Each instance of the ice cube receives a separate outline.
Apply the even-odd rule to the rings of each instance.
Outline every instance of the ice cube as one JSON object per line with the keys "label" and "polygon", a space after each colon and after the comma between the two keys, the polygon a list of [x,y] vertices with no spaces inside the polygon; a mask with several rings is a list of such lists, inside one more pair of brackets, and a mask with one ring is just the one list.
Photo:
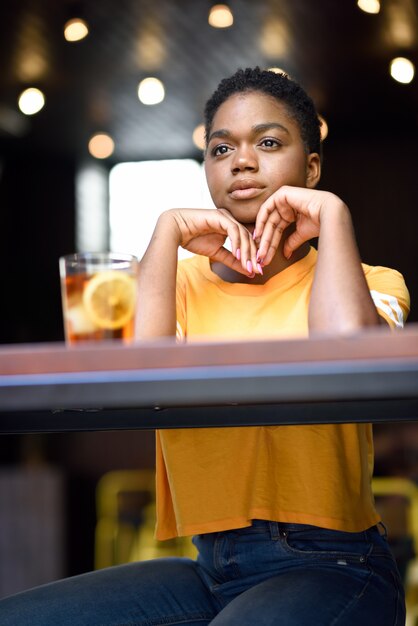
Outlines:
{"label": "ice cube", "polygon": [[86,334],[91,333],[97,331],[97,327],[91,320],[87,315],[84,308],[82,303],[79,303],[78,305],[70,307],[67,311],[67,318],[70,324],[72,332],[76,334]]}

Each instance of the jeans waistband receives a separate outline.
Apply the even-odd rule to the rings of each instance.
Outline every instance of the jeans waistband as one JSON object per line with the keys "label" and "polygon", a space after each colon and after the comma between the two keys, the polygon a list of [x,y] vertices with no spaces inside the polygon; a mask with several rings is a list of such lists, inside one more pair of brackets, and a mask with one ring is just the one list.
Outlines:
{"label": "jeans waistband", "polygon": [[350,537],[354,540],[362,539],[366,540],[370,540],[377,535],[381,537],[387,538],[387,530],[384,524],[380,521],[378,524],[368,528],[363,531],[354,532],[337,530],[306,524],[291,523],[254,519],[251,526],[240,530],[243,532],[251,532],[253,528],[255,532],[262,532],[263,530],[270,533],[272,537],[280,536],[283,532],[302,531],[322,532],[325,534],[333,534]]}

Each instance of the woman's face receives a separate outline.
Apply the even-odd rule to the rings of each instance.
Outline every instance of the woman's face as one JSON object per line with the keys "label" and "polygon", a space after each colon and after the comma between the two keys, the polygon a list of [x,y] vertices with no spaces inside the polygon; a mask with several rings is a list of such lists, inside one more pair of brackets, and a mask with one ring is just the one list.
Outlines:
{"label": "woman's face", "polygon": [[302,140],[297,122],[291,118],[283,104],[269,95],[257,91],[233,95],[220,106],[214,117],[208,143],[205,161],[206,176],[212,198],[217,208],[228,209],[239,222],[246,224],[254,223],[261,204],[278,189],[283,185],[306,187],[314,187],[320,177],[320,158],[316,153],[307,154]]}

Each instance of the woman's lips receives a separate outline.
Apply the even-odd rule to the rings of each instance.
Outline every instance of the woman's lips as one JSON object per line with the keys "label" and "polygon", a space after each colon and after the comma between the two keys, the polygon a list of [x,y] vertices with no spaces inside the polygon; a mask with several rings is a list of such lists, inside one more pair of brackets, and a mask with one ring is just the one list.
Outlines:
{"label": "woman's lips", "polygon": [[232,190],[229,194],[231,198],[238,200],[250,199],[258,196],[263,193],[263,188],[259,187],[246,187],[244,188],[240,188]]}

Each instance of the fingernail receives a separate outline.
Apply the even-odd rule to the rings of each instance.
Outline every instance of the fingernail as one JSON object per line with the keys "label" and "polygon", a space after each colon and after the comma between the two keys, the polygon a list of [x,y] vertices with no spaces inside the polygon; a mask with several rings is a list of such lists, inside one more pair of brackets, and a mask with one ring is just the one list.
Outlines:
{"label": "fingernail", "polygon": [[263,270],[260,264],[261,263],[257,263],[257,269],[260,274],[263,275]]}
{"label": "fingernail", "polygon": [[236,256],[235,254],[237,260],[239,261],[241,258],[241,253],[240,248],[237,248],[236,252]]}
{"label": "fingernail", "polygon": [[247,270],[251,275],[253,272],[253,268],[252,263],[249,259],[247,262],[246,268],[247,266]]}
{"label": "fingernail", "polygon": [[254,230],[252,236],[252,237],[254,241],[257,237],[256,230]]}

